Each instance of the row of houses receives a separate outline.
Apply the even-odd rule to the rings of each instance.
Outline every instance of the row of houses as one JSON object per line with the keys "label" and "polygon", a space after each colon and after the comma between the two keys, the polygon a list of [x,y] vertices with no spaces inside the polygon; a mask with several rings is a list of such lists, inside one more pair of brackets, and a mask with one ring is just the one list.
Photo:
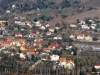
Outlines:
{"label": "row of houses", "polygon": [[93,36],[86,32],[85,33],[83,32],[73,32],[70,36],[70,38],[75,40],[76,39],[82,41],[91,41],[89,42],[93,41]]}
{"label": "row of houses", "polygon": [[99,28],[100,24],[100,23],[99,19],[89,19],[85,18],[84,20],[78,20],[77,23],[71,24],[69,24],[69,28],[73,31],[70,33],[70,38],[73,39],[75,39],[85,41],[94,41],[94,37],[99,40],[99,39],[98,35],[96,38],[95,34],[99,33],[100,27]]}
{"label": "row of houses", "polygon": [[[98,18],[98,20],[96,19],[89,19],[85,18],[85,20],[78,20],[78,22],[74,24],[70,24],[70,28],[75,28],[83,30],[88,30],[93,31],[97,30],[98,32],[100,28],[99,26],[100,22]],[[98,27],[99,27],[99,28],[98,29]]]}

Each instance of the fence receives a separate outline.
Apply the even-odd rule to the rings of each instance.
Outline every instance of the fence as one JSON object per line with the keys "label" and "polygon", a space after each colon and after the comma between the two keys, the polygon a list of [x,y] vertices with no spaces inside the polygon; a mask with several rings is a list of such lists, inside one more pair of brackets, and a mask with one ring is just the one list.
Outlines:
{"label": "fence", "polygon": [[52,67],[54,66],[51,64],[45,64],[41,63],[37,65],[34,69],[30,70],[29,69],[29,65],[28,67],[26,66],[21,65],[23,64],[17,63],[11,63],[13,64],[7,63],[1,63],[0,66],[0,75],[76,75],[76,70],[71,70],[73,71],[69,70],[69,71],[63,68],[57,67],[59,68],[53,69]]}

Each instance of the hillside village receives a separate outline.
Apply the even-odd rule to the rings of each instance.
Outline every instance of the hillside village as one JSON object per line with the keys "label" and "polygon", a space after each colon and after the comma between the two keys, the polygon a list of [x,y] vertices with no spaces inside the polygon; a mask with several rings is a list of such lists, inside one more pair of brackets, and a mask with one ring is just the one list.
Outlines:
{"label": "hillside village", "polygon": [[[54,1],[44,0],[46,1],[40,0],[29,0],[29,3],[25,0],[18,0],[14,1],[10,0],[7,0],[9,4],[10,5],[4,6],[2,4],[2,8],[0,8],[0,59],[0,63],[1,61],[0,68],[0,73],[4,75],[6,74],[9,75],[61,75],[95,75],[100,73],[100,23],[100,19],[98,15],[90,16],[86,14],[81,16],[83,14],[87,12],[92,13],[90,12],[97,11],[99,10],[99,6],[91,6],[92,2],[94,4],[97,2],[95,1],[99,2],[98,0],[94,1],[92,0],[90,6],[83,7],[87,4],[85,3],[91,2],[88,0],[84,0],[86,1],[80,0],[70,0],[72,1],[66,0]],[[78,13],[80,16],[76,17],[75,17]],[[6,10],[1,10],[1,9],[6,8]],[[2,0],[0,1],[3,2]]]}

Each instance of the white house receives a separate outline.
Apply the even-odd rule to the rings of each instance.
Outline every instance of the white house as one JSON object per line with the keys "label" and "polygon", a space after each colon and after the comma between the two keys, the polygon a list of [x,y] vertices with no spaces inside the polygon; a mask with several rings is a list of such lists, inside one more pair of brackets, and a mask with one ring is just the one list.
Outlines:
{"label": "white house", "polygon": [[85,36],[84,34],[80,34],[79,36],[78,34],[76,38],[79,40],[84,40]]}
{"label": "white house", "polygon": [[72,39],[75,39],[75,35],[71,34],[69,37]]}
{"label": "white house", "polygon": [[10,10],[6,10],[6,14],[7,12],[8,14],[12,12]]}
{"label": "white house", "polygon": [[97,24],[93,23],[92,22],[91,26],[97,26]]}
{"label": "white house", "polygon": [[14,3],[12,6],[13,9],[17,7],[16,6]]}
{"label": "white house", "polygon": [[50,57],[51,61],[58,61],[59,60],[59,56],[57,55],[51,55]]}
{"label": "white house", "polygon": [[26,23],[24,22],[19,21],[15,21],[15,24],[22,25],[26,25]]}
{"label": "white house", "polygon": [[50,27],[50,25],[48,24],[44,25],[47,27]]}
{"label": "white house", "polygon": [[90,21],[88,22],[95,23],[95,21],[91,19],[87,21]]}
{"label": "white house", "polygon": [[93,38],[92,37],[88,35],[89,36],[85,36],[84,39],[87,41],[94,41],[92,40]]}
{"label": "white house", "polygon": [[48,36],[52,34],[51,32],[47,32],[46,35],[48,35]]}
{"label": "white house", "polygon": [[51,32],[54,32],[54,29],[53,28],[49,28],[50,33]]}
{"label": "white house", "polygon": [[82,25],[86,24],[84,20],[81,20],[79,24]]}
{"label": "white house", "polygon": [[40,28],[41,30],[45,30],[47,28],[45,26],[41,26]]}
{"label": "white house", "polygon": [[36,21],[38,22],[34,22],[37,27],[41,27],[42,23],[41,25],[40,21]]}
{"label": "white house", "polygon": [[20,52],[19,57],[22,59],[26,59],[26,58],[25,54],[21,53]]}
{"label": "white house", "polygon": [[85,25],[81,25],[81,28],[84,29],[90,30],[89,29],[91,28],[89,26]]}
{"label": "white house", "polygon": [[15,37],[21,37],[22,39],[23,36],[20,32],[19,34],[15,34]]}
{"label": "white house", "polygon": [[96,28],[96,26],[91,26],[91,29],[95,30]]}
{"label": "white house", "polygon": [[30,27],[31,28],[32,28],[32,24],[28,22],[26,22],[26,25]]}
{"label": "white house", "polygon": [[62,40],[62,37],[60,36],[56,36],[52,39],[57,40]]}
{"label": "white house", "polygon": [[76,28],[78,26],[74,24],[70,24],[71,29],[72,28]]}
{"label": "white house", "polygon": [[61,27],[57,27],[56,25],[55,29],[59,30],[60,28]]}

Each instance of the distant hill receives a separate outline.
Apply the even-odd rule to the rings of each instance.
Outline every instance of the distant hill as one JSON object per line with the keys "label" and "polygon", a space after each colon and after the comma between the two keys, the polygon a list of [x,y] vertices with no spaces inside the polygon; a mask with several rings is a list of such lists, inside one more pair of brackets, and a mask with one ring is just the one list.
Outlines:
{"label": "distant hill", "polygon": [[[10,5],[12,4],[22,5],[20,7],[22,7],[25,8],[25,6],[29,8],[29,7],[32,7],[32,5],[33,5],[33,8],[35,8],[35,7],[39,7],[39,8],[46,8],[46,7],[50,7],[53,8],[53,7],[59,7],[62,6],[62,8],[69,7],[70,6],[70,4],[72,1],[76,1],[76,0],[28,0],[28,1],[27,0],[0,0],[0,6],[1,8],[6,9],[9,8]],[[33,4],[31,5],[31,4]],[[31,5],[31,6],[30,5]],[[29,6],[29,7],[28,6]]]}
{"label": "distant hill", "polygon": [[[17,3],[15,2],[19,3],[18,2],[20,3],[25,2],[23,3],[27,2],[26,3],[31,2],[35,3],[34,2],[42,3],[43,1],[45,5],[46,1],[47,2],[51,2],[51,4],[55,3],[56,4],[60,4],[62,1],[71,3],[72,2],[77,1],[81,1],[81,4],[84,4],[92,6],[92,5],[95,6],[100,6],[100,0],[27,0],[29,1],[25,0],[0,0],[0,7],[5,9],[8,8],[9,5],[13,3]],[[47,4],[48,4],[49,3],[47,3]],[[40,5],[41,5],[41,4],[40,3]]]}
{"label": "distant hill", "polygon": [[[31,9],[32,10],[39,8],[41,9],[50,8],[55,10],[56,9],[60,10],[58,9],[69,8],[67,11],[70,11],[70,8],[72,10],[73,11],[69,13],[73,14],[75,12],[75,13],[79,11],[80,13],[80,8],[82,10],[80,14],[78,13],[73,15],[77,15],[78,14],[80,18],[81,16],[81,14],[85,14],[86,16],[86,14],[90,15],[91,14],[89,13],[94,14],[90,12],[92,11],[91,10],[95,11],[94,13],[97,14],[96,13],[96,12],[94,9],[96,8],[98,13],[100,12],[98,12],[100,7],[100,0],[0,0],[0,12],[3,11],[8,10],[6,9],[11,9],[11,7],[13,4],[17,6],[16,10],[18,10],[22,12],[23,11],[29,11],[29,13]],[[76,10],[74,12],[72,9]]]}
{"label": "distant hill", "polygon": [[9,4],[17,0],[0,0],[0,7],[4,9],[8,8]]}

